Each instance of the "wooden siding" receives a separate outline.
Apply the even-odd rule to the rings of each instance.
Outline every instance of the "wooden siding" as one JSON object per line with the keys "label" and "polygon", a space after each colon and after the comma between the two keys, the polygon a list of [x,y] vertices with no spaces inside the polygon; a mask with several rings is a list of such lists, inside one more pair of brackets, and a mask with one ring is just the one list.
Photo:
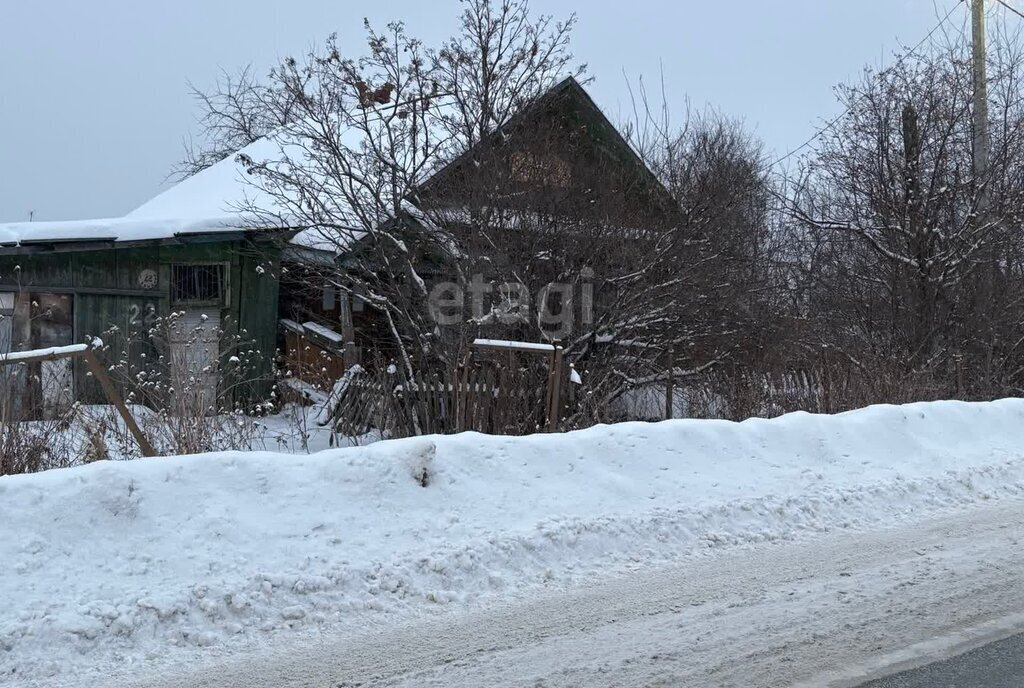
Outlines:
{"label": "wooden siding", "polygon": [[[145,246],[126,248],[108,247],[101,250],[69,250],[66,246],[54,251],[0,255],[0,291],[73,294],[74,343],[99,335],[111,349],[104,357],[109,366],[127,354],[132,365],[141,366],[143,354],[151,355],[157,352],[145,336],[155,317],[168,316],[173,306],[170,299],[171,264],[222,263],[226,265],[227,287],[226,302],[219,315],[231,333],[251,338],[260,353],[261,381],[240,392],[241,396],[263,399],[269,396],[277,333],[278,261],[279,250],[274,246],[234,240],[228,241]],[[75,370],[76,398],[87,402],[101,401],[103,397],[98,384],[85,374],[85,369],[80,362]],[[157,284],[149,290],[140,285],[139,275],[148,269],[157,274]],[[125,352],[127,341],[143,342]]]}

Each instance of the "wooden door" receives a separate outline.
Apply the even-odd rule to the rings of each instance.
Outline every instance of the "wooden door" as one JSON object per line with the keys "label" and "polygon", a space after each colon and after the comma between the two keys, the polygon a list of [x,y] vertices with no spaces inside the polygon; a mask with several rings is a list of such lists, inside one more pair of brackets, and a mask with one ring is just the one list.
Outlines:
{"label": "wooden door", "polygon": [[220,332],[220,314],[218,309],[206,309],[197,307],[183,311],[171,324],[169,334],[171,364],[170,369],[175,411],[180,414],[214,415],[218,410],[217,395],[219,378]]}

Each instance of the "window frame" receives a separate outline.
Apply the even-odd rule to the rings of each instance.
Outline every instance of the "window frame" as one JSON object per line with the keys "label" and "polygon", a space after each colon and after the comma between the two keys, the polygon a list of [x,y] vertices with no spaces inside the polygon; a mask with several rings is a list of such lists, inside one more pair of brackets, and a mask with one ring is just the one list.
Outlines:
{"label": "window frame", "polygon": [[[177,262],[169,264],[169,289],[168,298],[172,307],[214,306],[225,307],[230,301],[230,263],[222,261],[190,261],[188,262]],[[176,270],[192,268],[203,268],[219,267],[221,272],[220,279],[220,296],[213,298],[179,298],[177,291],[178,281],[175,274]]]}

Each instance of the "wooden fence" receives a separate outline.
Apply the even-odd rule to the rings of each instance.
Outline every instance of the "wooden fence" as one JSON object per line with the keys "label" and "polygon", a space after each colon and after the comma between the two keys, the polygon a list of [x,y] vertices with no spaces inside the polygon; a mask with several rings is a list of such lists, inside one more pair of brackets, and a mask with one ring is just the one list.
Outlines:
{"label": "wooden fence", "polygon": [[428,434],[449,434],[466,431],[494,434],[520,435],[539,431],[547,427],[547,392],[542,380],[538,385],[535,377],[520,369],[490,366],[468,366],[448,376],[434,375],[407,382],[396,379],[395,375],[357,375],[348,380],[329,402],[334,407],[329,420],[338,433],[356,437],[372,430],[381,430],[394,437]]}

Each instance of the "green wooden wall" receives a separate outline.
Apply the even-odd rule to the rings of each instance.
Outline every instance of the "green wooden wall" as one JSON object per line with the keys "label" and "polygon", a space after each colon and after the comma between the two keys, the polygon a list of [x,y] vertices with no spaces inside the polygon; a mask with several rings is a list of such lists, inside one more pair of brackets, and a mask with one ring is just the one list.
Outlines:
{"label": "green wooden wall", "polygon": [[[268,398],[272,385],[273,358],[277,339],[279,250],[273,243],[239,240],[173,244],[155,242],[141,246],[78,250],[57,246],[52,251],[29,253],[0,252],[0,291],[74,293],[74,340],[81,343],[99,335],[110,348],[104,355],[109,365],[127,357],[133,367],[142,366],[142,355],[153,356],[158,353],[146,336],[155,318],[170,314],[171,264],[226,263],[227,288],[226,303],[220,314],[224,330],[251,344],[259,379],[238,390],[238,403]],[[104,400],[98,384],[85,374],[84,365],[76,369],[76,397],[89,403]],[[157,285],[145,289],[140,283],[140,274],[147,270],[157,272]],[[225,359],[236,352],[221,351]]]}

